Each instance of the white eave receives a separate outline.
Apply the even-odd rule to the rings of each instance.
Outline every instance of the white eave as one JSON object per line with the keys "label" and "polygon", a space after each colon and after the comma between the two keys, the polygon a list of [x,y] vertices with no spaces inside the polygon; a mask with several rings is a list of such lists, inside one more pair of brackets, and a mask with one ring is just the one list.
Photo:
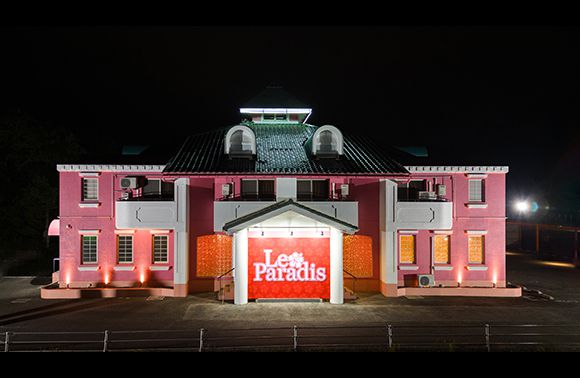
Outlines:
{"label": "white eave", "polygon": [[452,173],[506,173],[510,170],[508,166],[404,166],[409,172],[414,173],[420,172],[423,173],[428,173],[432,172],[437,173],[445,172]]}
{"label": "white eave", "polygon": [[93,172],[97,171],[100,172],[104,171],[121,172],[142,172],[161,173],[164,169],[166,165],[99,165],[97,164],[91,165],[59,164],[61,165],[57,165],[57,171],[62,172]]}

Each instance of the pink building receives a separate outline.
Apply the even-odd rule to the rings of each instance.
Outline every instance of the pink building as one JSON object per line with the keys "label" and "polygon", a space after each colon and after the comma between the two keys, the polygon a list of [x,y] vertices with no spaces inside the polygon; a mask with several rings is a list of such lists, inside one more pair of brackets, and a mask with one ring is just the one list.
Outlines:
{"label": "pink building", "polygon": [[51,224],[51,232],[60,236],[60,268],[52,285],[42,290],[43,298],[71,298],[91,295],[106,296],[156,293],[169,296],[185,296],[193,292],[217,291],[217,298],[233,299],[237,305],[264,298],[321,298],[337,304],[353,297],[353,291],[376,291],[390,297],[412,295],[519,296],[519,289],[506,288],[505,253],[505,177],[509,168],[498,166],[410,166],[398,161],[368,138],[348,134],[333,125],[315,126],[306,123],[312,110],[279,88],[269,88],[240,110],[243,120],[240,124],[190,137],[166,165],[127,165],[69,164],[57,166],[60,176],[60,217]]}

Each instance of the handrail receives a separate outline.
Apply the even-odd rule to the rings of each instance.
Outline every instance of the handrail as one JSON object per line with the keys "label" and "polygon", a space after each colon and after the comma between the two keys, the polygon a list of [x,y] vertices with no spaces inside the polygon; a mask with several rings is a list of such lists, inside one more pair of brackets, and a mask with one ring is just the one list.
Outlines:
{"label": "handrail", "polygon": [[345,269],[343,269],[343,273],[345,273],[353,278],[353,290],[352,288],[353,294],[356,294],[356,289],[355,291],[356,284],[356,280],[359,278]]}
{"label": "handrail", "polygon": [[223,277],[235,270],[235,267],[234,267],[222,274],[216,278],[219,282],[219,290],[218,295],[221,294],[222,298],[222,304],[226,303],[225,302],[225,293],[222,292],[222,283]]}

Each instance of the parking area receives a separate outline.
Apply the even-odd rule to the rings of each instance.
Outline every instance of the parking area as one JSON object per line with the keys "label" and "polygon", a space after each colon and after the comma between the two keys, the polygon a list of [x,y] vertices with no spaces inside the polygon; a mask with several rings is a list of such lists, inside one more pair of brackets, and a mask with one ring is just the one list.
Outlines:
{"label": "parking area", "polygon": [[414,323],[437,324],[488,323],[492,324],[509,323],[526,323],[541,324],[570,323],[580,316],[580,271],[569,264],[550,263],[539,261],[528,255],[509,253],[508,258],[508,281],[527,287],[523,298],[410,297],[406,298],[386,298],[377,293],[363,293],[357,301],[340,306],[323,303],[250,303],[242,307],[216,301],[213,293],[194,295],[184,298],[157,297],[66,300],[40,300],[39,295],[41,280],[31,277],[4,277],[0,279],[0,331],[82,331],[123,330],[219,329],[232,328],[308,326],[332,325],[349,326]]}

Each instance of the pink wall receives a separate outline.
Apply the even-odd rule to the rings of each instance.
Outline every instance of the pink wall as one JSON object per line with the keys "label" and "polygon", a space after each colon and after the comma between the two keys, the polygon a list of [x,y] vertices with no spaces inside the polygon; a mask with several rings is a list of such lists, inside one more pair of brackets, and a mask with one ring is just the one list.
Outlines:
{"label": "pink wall", "polygon": [[[134,255],[136,270],[132,272],[112,272],[116,259],[116,247],[114,213],[115,198],[119,193],[119,179],[132,174],[104,172],[99,176],[99,208],[81,208],[81,178],[78,172],[60,172],[60,216],[61,224],[60,247],[62,282],[69,276],[72,282],[102,282],[106,270],[114,281],[138,281],[141,270],[147,270],[147,281],[173,281],[173,270],[152,272],[148,270],[151,260],[150,231],[145,229],[134,233]],[[468,195],[468,176],[460,173],[411,174],[411,178],[424,179],[447,185],[447,199],[454,202],[454,225],[451,237],[451,263],[453,271],[436,271],[436,280],[455,282],[460,272],[464,282],[491,282],[495,275],[499,283],[505,280],[505,173],[489,173],[485,179],[485,195],[487,208],[470,208],[466,206]],[[190,175],[190,273],[191,289],[209,289],[213,283],[206,278],[196,277],[197,264],[197,240],[199,236],[213,234],[213,201],[221,199],[221,183],[234,182],[235,195],[239,197],[242,178],[274,178],[267,175],[230,175],[198,176]],[[351,184],[351,194],[347,200],[359,202],[359,235],[371,236],[373,243],[373,279],[378,285],[380,252],[379,229],[379,176],[345,176],[285,175],[291,177],[310,179],[327,179],[338,185],[345,183]],[[80,230],[99,229],[99,272],[79,272],[77,267],[80,263]],[[467,255],[467,239],[466,230],[487,230],[485,241],[485,264],[489,267],[487,272],[465,270]],[[405,274],[430,273],[432,232],[420,230],[417,236],[417,271],[399,271],[399,280],[403,280]],[[173,266],[173,232],[170,232],[168,265]],[[161,174],[146,174],[150,178],[159,178]],[[144,175],[135,171],[134,175]],[[166,179],[175,179],[167,175]]]}

